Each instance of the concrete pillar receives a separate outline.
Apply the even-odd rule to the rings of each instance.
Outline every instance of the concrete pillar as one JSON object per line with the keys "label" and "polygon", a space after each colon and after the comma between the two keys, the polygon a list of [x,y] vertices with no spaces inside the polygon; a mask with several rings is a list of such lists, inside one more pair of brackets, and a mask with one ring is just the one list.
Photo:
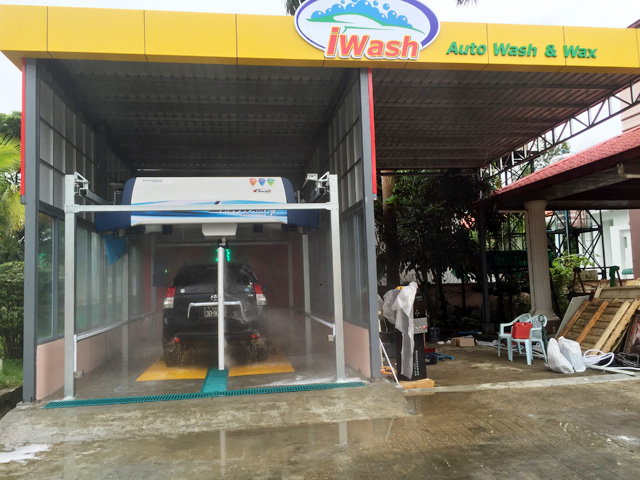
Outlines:
{"label": "concrete pillar", "polygon": [[528,257],[528,264],[531,298],[531,315],[544,314],[550,322],[559,320],[552,308],[552,300],[548,259],[547,240],[545,214],[546,200],[535,200],[523,203],[526,210],[526,237]]}
{"label": "concrete pillar", "polygon": [[634,278],[640,278],[640,210],[636,209],[634,210],[629,210],[629,223],[630,227],[632,260]]}

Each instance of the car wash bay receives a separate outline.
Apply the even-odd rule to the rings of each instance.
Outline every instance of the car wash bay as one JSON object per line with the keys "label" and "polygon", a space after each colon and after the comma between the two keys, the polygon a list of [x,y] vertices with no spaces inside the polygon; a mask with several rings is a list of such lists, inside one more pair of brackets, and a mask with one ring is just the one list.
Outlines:
{"label": "car wash bay", "polygon": [[[216,176],[286,176],[300,189],[308,172],[340,171],[343,255],[347,321],[366,324],[366,297],[360,294],[367,280],[365,252],[357,248],[364,233],[362,206],[363,173],[360,89],[369,80],[365,70],[190,65],[66,60],[40,61],[34,66],[38,74],[41,203],[52,216],[40,215],[42,225],[51,224],[51,263],[58,265],[57,304],[51,311],[52,322],[61,334],[63,327],[62,282],[64,269],[57,253],[63,250],[63,173],[78,172],[89,180],[89,189],[107,200],[118,202],[123,180],[133,177]],[[74,371],[78,372],[77,393],[80,398],[198,391],[216,357],[215,352],[195,351],[185,357],[186,365],[171,369],[163,363],[161,346],[162,302],[181,264],[215,262],[218,243],[204,237],[199,225],[154,233],[131,230],[124,238],[128,253],[110,264],[106,253],[112,236],[92,232],[92,213],[78,214],[76,261],[76,316],[77,350]],[[542,125],[551,125],[570,114],[568,100],[553,109],[548,103],[548,91],[559,89],[557,83],[585,85],[585,77],[569,74],[374,70],[372,77],[376,115],[378,164],[380,168],[442,167],[477,168],[483,155],[494,156],[512,142],[523,141]],[[248,262],[267,291],[273,349],[265,362],[248,362],[241,356],[230,359],[229,388],[335,380],[335,344],[327,340],[333,321],[331,272],[325,259],[331,258],[329,218],[323,211],[319,229],[302,236],[295,228],[286,231],[278,226],[240,226],[228,249],[231,261]],[[37,378],[59,388],[62,370],[61,341],[40,344],[38,366],[53,369]],[[309,242],[309,312],[325,323],[304,318],[303,241]],[[578,98],[572,109],[593,102],[608,86],[571,92]],[[597,82],[622,82],[629,77],[599,75]],[[359,364],[352,354],[351,365]]]}
{"label": "car wash bay", "polygon": [[[286,177],[300,190],[308,172],[340,171],[342,191],[318,197],[317,186],[330,191],[330,182],[307,182],[304,193],[318,204],[319,228],[308,229],[256,222],[238,225],[237,231],[227,239],[226,262],[250,265],[265,293],[268,319],[264,338],[270,351],[266,359],[249,358],[242,349],[227,348],[228,387],[232,389],[279,384],[328,382],[345,376],[341,334],[334,310],[331,214],[325,204],[340,195],[343,215],[344,281],[347,289],[364,296],[355,302],[348,300],[346,315],[360,323],[369,316],[366,310],[367,271],[364,252],[356,248],[364,234],[362,145],[359,70],[189,65],[86,61],[39,61],[33,63],[38,100],[39,194],[46,211],[40,213],[39,257],[57,270],[54,297],[40,297],[38,315],[41,325],[38,368],[39,396],[60,395],[63,340],[54,340],[64,335],[64,227],[70,220],[63,217],[65,173],[78,172],[87,182],[66,178],[67,185],[76,190],[75,201],[82,210],[94,196],[120,204],[123,182],[132,177],[243,177],[248,186]],[[200,223],[169,228],[137,227],[115,232],[96,233],[93,226],[94,212],[77,212],[75,260],[75,337],[73,349],[76,394],[79,398],[197,392],[204,388],[206,375],[216,364],[216,343],[186,352],[181,365],[168,367],[162,358],[163,302],[180,266],[218,262],[218,237],[205,237]],[[48,274],[39,265],[41,291]],[[44,315],[43,305],[48,302],[54,306]]]}

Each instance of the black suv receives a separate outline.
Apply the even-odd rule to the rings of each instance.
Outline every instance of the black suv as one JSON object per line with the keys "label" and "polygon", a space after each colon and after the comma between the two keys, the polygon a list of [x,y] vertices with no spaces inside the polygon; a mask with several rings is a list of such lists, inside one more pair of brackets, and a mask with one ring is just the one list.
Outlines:
{"label": "black suv", "polygon": [[[184,351],[191,346],[199,346],[217,349],[218,327],[218,265],[214,264],[184,265],[178,270],[172,286],[168,288],[163,311],[163,333],[162,337],[165,363],[168,367],[181,364]],[[260,360],[266,358],[268,350],[262,335],[266,326],[267,302],[261,285],[248,265],[228,263],[225,267],[225,337],[227,344],[244,346],[251,359]]]}

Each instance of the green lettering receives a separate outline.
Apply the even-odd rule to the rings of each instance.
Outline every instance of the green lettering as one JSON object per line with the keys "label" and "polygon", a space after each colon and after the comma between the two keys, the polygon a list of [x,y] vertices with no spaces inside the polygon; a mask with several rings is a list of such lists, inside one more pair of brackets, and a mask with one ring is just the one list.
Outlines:
{"label": "green lettering", "polygon": [[472,55],[476,55],[476,50],[477,46],[473,41],[470,46],[470,54]]}
{"label": "green lettering", "polygon": [[587,58],[587,49],[585,48],[579,48],[578,51],[578,57],[581,58]]}
{"label": "green lettering", "polygon": [[527,56],[531,56],[535,57],[537,54],[537,47],[535,47],[530,43],[527,50]]}
{"label": "green lettering", "polygon": [[457,44],[454,40],[454,42],[452,42],[449,48],[446,53],[448,55],[451,53],[458,54],[457,48]]}
{"label": "green lettering", "polygon": [[523,46],[522,46],[518,48],[518,56],[525,56],[527,51],[527,47]]}
{"label": "green lettering", "polygon": [[589,51],[588,57],[586,58],[596,58],[596,53],[597,49],[588,49]]}
{"label": "green lettering", "polygon": [[505,46],[502,42],[498,47],[498,43],[494,43],[494,54],[495,56],[502,55],[507,55],[510,44],[508,44]]}
{"label": "green lettering", "polygon": [[571,46],[564,45],[564,55],[566,58],[570,56],[572,57],[570,58],[575,58],[578,52],[579,46],[580,45],[576,46],[571,45]]}
{"label": "green lettering", "polygon": [[508,50],[508,55],[511,56],[517,56],[518,54],[518,47],[516,46],[510,46]]}
{"label": "green lettering", "polygon": [[479,55],[483,55],[486,53],[486,49],[487,49],[486,45],[482,44],[477,47],[477,54]]}

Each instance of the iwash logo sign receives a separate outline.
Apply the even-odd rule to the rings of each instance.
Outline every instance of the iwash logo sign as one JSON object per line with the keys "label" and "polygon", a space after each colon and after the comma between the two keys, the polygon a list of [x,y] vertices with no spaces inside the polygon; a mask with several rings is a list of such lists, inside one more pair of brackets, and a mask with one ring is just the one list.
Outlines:
{"label": "iwash logo sign", "polygon": [[414,0],[308,0],[300,6],[295,16],[295,25],[298,32],[308,43],[324,51],[326,58],[355,58],[417,60],[420,51],[434,41],[439,32],[439,21],[433,12],[421,2]]}

